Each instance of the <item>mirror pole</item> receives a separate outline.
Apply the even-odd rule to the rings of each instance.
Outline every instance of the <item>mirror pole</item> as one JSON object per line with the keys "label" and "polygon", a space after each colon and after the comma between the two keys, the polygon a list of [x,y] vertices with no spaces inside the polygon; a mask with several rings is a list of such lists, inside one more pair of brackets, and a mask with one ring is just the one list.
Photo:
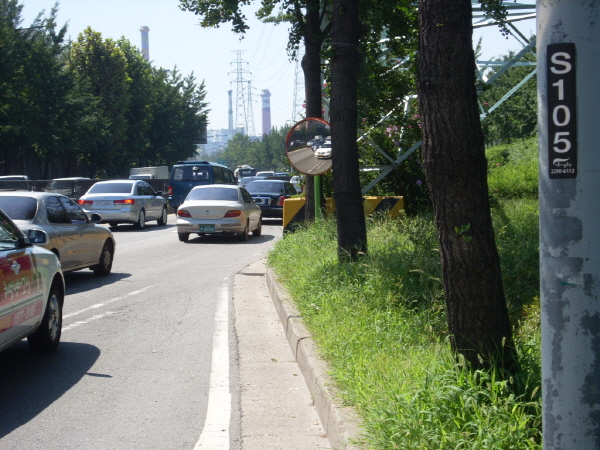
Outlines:
{"label": "mirror pole", "polygon": [[322,198],[321,191],[321,175],[315,175],[314,178],[314,194],[315,214],[315,218],[320,220],[321,216],[321,196]]}

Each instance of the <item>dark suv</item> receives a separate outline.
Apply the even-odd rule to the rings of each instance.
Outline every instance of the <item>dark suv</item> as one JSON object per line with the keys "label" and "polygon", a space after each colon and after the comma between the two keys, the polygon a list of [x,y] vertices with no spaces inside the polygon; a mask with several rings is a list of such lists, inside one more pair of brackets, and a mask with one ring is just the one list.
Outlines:
{"label": "dark suv", "polygon": [[260,207],[263,213],[263,217],[270,217],[283,218],[283,206],[284,200],[298,194],[295,188],[290,182],[275,179],[253,180],[244,186],[251,195],[256,205]]}
{"label": "dark suv", "polygon": [[236,185],[237,183],[233,173],[230,169],[223,165],[207,161],[180,161],[172,167],[168,191],[168,199],[170,204],[175,210],[181,205],[192,188],[198,185],[217,184],[229,184]]}

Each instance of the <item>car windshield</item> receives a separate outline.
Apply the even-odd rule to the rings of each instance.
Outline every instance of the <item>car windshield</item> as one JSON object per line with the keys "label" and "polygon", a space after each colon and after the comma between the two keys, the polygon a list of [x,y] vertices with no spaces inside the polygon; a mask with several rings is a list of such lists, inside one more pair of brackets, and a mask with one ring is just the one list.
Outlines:
{"label": "car windshield", "polygon": [[246,185],[246,189],[247,189],[249,193],[253,194],[258,193],[284,193],[284,187],[282,183],[273,182],[269,181],[252,181]]}
{"label": "car windshield", "polygon": [[96,183],[89,189],[88,193],[91,194],[129,194],[132,192],[134,183]]}
{"label": "car windshield", "polygon": [[216,187],[207,187],[205,188],[194,189],[187,195],[186,201],[191,200],[210,200],[233,201],[238,201],[239,198],[237,189]]}
{"label": "car windshield", "polygon": [[12,220],[32,220],[35,216],[37,209],[37,200],[32,197],[2,196],[0,196],[0,209],[4,211]]}

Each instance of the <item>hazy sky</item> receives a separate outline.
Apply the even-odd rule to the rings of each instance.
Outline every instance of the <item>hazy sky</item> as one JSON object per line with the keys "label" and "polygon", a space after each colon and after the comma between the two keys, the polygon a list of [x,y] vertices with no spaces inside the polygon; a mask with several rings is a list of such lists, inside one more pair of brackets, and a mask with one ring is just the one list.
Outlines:
{"label": "hazy sky", "polygon": [[[198,18],[192,13],[179,10],[179,0],[60,0],[58,18],[59,27],[68,22],[68,33],[73,40],[89,25],[105,38],[118,39],[122,36],[141,48],[140,26],[149,26],[149,56],[154,66],[170,69],[176,66],[185,76],[193,72],[199,81],[204,80],[209,104],[209,129],[228,128],[228,90],[233,90],[233,105],[235,122],[237,51],[241,51],[242,67],[246,72],[243,77],[251,80],[253,104],[254,129],[258,135],[262,129],[259,93],[264,89],[270,90],[272,126],[280,127],[292,121],[293,115],[296,63],[290,61],[286,53],[288,34],[288,25],[261,24],[254,16],[250,8],[247,15],[251,27],[242,41],[232,32],[229,23],[217,29],[204,29],[198,25]],[[483,31],[475,31],[474,42],[483,34],[483,59],[506,54],[508,50],[520,49],[520,45],[513,39],[505,40],[495,27],[488,27]],[[28,26],[39,12],[51,9],[57,0],[20,0],[24,5],[22,26]],[[519,25],[526,37],[535,32],[535,21],[531,20]]]}

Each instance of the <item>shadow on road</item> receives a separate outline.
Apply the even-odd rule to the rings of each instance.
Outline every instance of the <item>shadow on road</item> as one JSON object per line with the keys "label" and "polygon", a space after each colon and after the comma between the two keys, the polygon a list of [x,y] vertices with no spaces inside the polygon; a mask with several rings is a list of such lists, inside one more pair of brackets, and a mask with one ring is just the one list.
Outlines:
{"label": "shadow on road", "polygon": [[100,355],[100,350],[94,346],[80,343],[62,342],[56,352],[49,354],[37,354],[30,351],[25,340],[0,353],[0,439],[29,421],[63,395],[86,375],[93,376],[100,376],[88,372]]}

